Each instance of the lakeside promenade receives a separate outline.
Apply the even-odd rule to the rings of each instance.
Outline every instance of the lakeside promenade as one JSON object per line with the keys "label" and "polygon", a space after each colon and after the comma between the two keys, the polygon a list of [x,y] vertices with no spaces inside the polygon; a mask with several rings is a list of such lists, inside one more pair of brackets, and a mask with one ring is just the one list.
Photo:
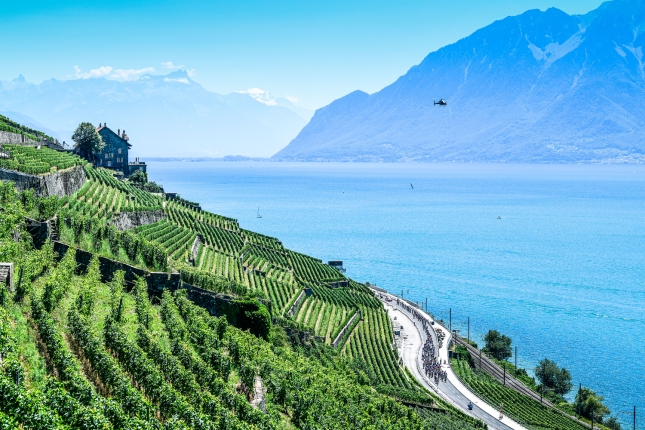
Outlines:
{"label": "lakeside promenade", "polygon": [[[453,371],[449,363],[449,347],[451,340],[451,335],[446,328],[437,323],[433,324],[433,319],[423,312],[414,310],[415,315],[406,308],[413,309],[409,304],[388,293],[378,290],[374,291],[389,312],[392,318],[396,316],[396,323],[403,327],[403,333],[400,354],[403,365],[407,367],[415,378],[426,388],[433,391],[446,401],[469,415],[484,421],[490,428],[504,430],[521,430],[526,428],[506,416],[499,420],[499,411],[478,397],[465,386]],[[439,379],[438,383],[426,375],[423,369],[423,346],[426,342],[428,334],[419,318],[425,319],[435,350],[436,358],[441,364],[441,370],[447,373],[445,381]],[[440,330],[443,334],[443,341],[440,347],[438,336],[434,329]],[[469,410],[468,405],[472,401],[473,409]]]}

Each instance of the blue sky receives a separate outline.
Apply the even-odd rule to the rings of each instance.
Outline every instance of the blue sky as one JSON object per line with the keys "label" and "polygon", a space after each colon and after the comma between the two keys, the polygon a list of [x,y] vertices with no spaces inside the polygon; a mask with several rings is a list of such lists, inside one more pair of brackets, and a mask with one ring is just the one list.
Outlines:
{"label": "blue sky", "polygon": [[167,73],[177,66],[191,71],[193,78],[209,90],[225,93],[256,87],[269,91],[275,96],[289,96],[304,107],[318,108],[356,89],[374,93],[392,82],[432,51],[453,42],[494,21],[529,9],[557,7],[571,14],[585,13],[601,5],[601,0],[517,0],[333,1],[152,1],[148,0],[74,1],[2,1],[0,5],[0,38],[2,45],[0,80],[10,80],[22,73],[28,81],[37,83],[50,78],[67,79],[91,73],[121,79],[131,79],[144,72]]}

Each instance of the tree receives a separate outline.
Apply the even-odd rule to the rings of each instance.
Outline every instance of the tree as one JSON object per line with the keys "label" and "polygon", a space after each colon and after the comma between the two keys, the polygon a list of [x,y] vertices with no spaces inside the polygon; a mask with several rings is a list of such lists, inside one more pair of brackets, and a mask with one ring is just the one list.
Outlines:
{"label": "tree", "polygon": [[603,422],[603,425],[607,427],[612,430],[621,430],[621,426],[616,417],[612,416]]}
{"label": "tree", "polygon": [[81,122],[72,136],[72,138],[76,143],[81,154],[87,156],[100,153],[105,148],[105,144],[93,125],[88,122]]}
{"label": "tree", "polygon": [[144,185],[148,182],[148,178],[147,173],[142,171],[143,170],[137,170],[130,176],[129,181],[137,184]]}
{"label": "tree", "polygon": [[486,351],[490,353],[499,360],[506,360],[512,356],[512,341],[510,337],[503,335],[496,330],[490,330],[484,337]]}
{"label": "tree", "polygon": [[571,376],[568,370],[564,368],[559,368],[555,362],[545,358],[539,362],[535,369],[535,375],[542,385],[551,389],[558,395],[562,396],[569,392],[572,387]]}
{"label": "tree", "polygon": [[583,386],[577,393],[574,404],[574,409],[579,412],[579,414],[591,420],[592,412],[594,416],[594,419],[601,423],[602,417],[610,413],[609,408],[602,403],[604,397],[597,394],[589,388]]}

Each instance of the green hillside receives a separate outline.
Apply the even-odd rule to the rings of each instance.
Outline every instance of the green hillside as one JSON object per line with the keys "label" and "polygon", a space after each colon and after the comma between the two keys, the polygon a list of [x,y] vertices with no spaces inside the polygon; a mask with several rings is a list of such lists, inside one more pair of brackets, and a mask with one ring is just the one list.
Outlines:
{"label": "green hillside", "polygon": [[15,122],[8,118],[0,114],[0,131],[4,131],[23,135],[27,138],[36,141],[43,139],[53,142],[56,140],[41,131],[33,129]]}
{"label": "green hillside", "polygon": [[10,157],[8,158],[0,158],[0,167],[7,169],[14,170],[30,174],[45,174],[79,165],[85,165],[86,161],[76,156],[66,152],[61,152],[44,147],[38,148],[31,146],[26,146],[5,144],[2,148],[2,152]]}
{"label": "green hillside", "polygon": [[[314,258],[284,248],[280,240],[245,230],[234,219],[195,209],[193,205],[162,198],[113,177],[111,171],[85,166],[88,182],[72,197],[37,199],[31,191],[17,194],[11,183],[3,183],[0,192],[0,261],[14,262],[16,279],[13,292],[3,285],[0,292],[0,428],[197,428],[201,429],[276,428],[346,429],[351,428],[474,428],[482,425],[422,389],[399,365],[388,316],[369,288]],[[240,317],[212,316],[189,300],[184,289],[150,296],[144,280],[127,286],[120,271],[111,279],[101,281],[97,256],[103,256],[151,271],[180,271],[183,282],[229,296]],[[50,242],[36,250],[24,228],[23,217],[47,218],[57,213],[59,240],[94,254],[87,270],[76,267],[74,247],[58,262]],[[109,223],[118,213],[164,211],[167,219],[121,232]],[[191,250],[197,236],[202,244],[194,260]],[[265,391],[264,406],[255,405],[259,391]],[[351,321],[347,334],[339,337],[340,330]]]}

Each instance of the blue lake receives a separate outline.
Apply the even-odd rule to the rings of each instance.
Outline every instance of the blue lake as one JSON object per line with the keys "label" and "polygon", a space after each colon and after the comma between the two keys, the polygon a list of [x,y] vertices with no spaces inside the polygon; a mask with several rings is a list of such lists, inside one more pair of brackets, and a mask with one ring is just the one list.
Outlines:
{"label": "blue lake", "polygon": [[[613,412],[629,412],[633,406],[645,404],[645,166],[597,165],[401,164],[216,162],[150,162],[149,177],[187,199],[200,202],[204,209],[238,219],[242,227],[279,238],[288,248],[323,259],[343,259],[348,276],[363,282],[367,281],[416,301],[428,300],[429,311],[446,321],[452,308],[453,326],[465,335],[470,316],[472,338],[479,342],[487,329],[496,329],[510,336],[518,349],[518,364],[532,369],[545,356],[570,370],[576,388],[579,382],[605,396]],[[625,424],[632,421],[627,415],[617,415]]]}

